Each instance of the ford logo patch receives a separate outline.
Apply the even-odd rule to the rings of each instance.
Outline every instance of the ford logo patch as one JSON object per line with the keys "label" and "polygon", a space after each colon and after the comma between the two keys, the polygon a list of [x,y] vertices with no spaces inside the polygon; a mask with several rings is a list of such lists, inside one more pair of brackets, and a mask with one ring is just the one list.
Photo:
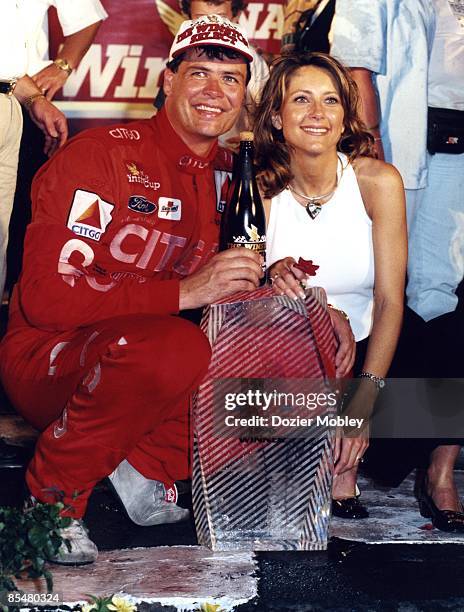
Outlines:
{"label": "ford logo patch", "polygon": [[130,196],[128,204],[128,208],[136,212],[147,214],[151,214],[157,210],[157,205],[149,201],[142,196]]}

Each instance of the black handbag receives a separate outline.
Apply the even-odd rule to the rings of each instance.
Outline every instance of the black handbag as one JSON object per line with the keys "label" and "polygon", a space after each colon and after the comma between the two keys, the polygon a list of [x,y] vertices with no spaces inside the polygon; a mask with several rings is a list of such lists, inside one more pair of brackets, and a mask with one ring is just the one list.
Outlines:
{"label": "black handbag", "polygon": [[456,154],[460,154],[464,153],[464,111],[449,109],[429,107],[428,112],[427,141],[427,149],[430,154],[441,153]]}
{"label": "black handbag", "polygon": [[335,11],[335,0],[319,0],[316,6],[303,12],[302,13],[295,27],[295,33],[294,38],[295,50],[299,52],[320,52],[329,53],[330,47],[328,37]]}

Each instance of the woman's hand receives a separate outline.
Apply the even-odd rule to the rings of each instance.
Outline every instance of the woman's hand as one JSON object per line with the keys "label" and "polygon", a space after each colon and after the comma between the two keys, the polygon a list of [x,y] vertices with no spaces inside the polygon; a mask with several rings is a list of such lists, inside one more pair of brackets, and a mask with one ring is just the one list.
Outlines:
{"label": "woman's hand", "polygon": [[349,321],[341,311],[333,307],[329,307],[328,311],[330,316],[335,335],[338,341],[338,345],[335,362],[337,377],[343,377],[348,375],[352,368],[354,363],[356,351],[356,343]]}
{"label": "woman's hand", "polygon": [[348,471],[355,467],[358,467],[359,463],[367,449],[369,445],[369,428],[366,427],[361,436],[356,438],[346,437],[341,433],[336,436],[334,452],[334,463],[335,467],[334,472],[334,477]]}
{"label": "woman's hand", "polygon": [[274,290],[279,295],[285,295],[292,299],[305,298],[304,285],[302,284],[309,276],[296,267],[296,261],[291,257],[287,257],[273,264],[269,269],[269,277]]}
{"label": "woman's hand", "polygon": [[337,431],[334,452],[335,475],[341,474],[357,466],[360,460],[363,456],[369,445],[369,426],[378,392],[376,385],[371,380],[362,378],[352,381],[357,385],[356,390],[349,402],[347,406],[343,411],[342,416],[351,419],[361,420],[360,426],[353,427],[347,426]]}

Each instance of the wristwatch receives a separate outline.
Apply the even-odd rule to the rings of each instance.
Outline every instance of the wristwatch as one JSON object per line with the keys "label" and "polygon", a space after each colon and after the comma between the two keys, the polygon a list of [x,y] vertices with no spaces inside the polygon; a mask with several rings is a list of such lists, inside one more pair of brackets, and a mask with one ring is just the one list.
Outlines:
{"label": "wristwatch", "polygon": [[73,69],[66,59],[60,58],[56,58],[53,62],[57,67],[66,72],[67,72],[68,76],[71,74]]}
{"label": "wristwatch", "polygon": [[375,375],[371,373],[366,371],[362,371],[358,376],[360,378],[367,378],[374,382],[379,390],[380,390],[385,387],[385,379],[381,377],[375,376]]}

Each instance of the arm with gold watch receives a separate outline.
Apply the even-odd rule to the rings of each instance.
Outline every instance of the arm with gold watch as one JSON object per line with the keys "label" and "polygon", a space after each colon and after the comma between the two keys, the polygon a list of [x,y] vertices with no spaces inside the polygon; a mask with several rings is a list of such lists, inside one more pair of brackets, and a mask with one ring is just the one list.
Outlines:
{"label": "arm with gold watch", "polygon": [[41,129],[45,136],[45,141],[44,152],[50,156],[57,148],[65,143],[68,135],[67,120],[63,113],[52,103],[46,98],[32,78],[27,75],[18,79],[13,90],[13,94],[23,107],[28,111],[33,122]]}
{"label": "arm with gold watch", "polygon": [[47,100],[52,100],[56,93],[61,89],[72,72],[78,65],[92,43],[100,26],[101,20],[79,31],[64,38],[64,42],[53,62],[33,76],[33,78],[39,88],[46,96]]}

